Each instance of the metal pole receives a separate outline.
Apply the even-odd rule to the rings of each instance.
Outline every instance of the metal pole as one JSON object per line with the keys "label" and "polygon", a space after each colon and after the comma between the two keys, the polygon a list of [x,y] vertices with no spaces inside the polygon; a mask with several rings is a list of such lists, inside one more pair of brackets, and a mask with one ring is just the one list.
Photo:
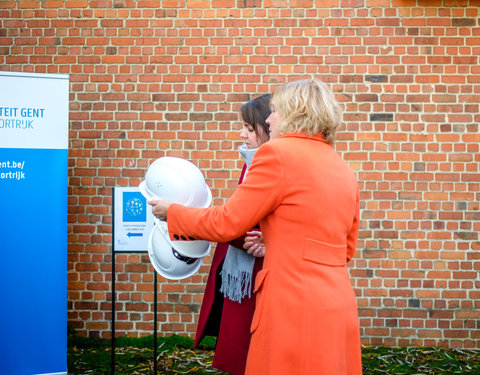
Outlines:
{"label": "metal pole", "polygon": [[114,375],[115,371],[115,304],[116,300],[115,283],[115,252],[113,252],[112,255],[112,309],[111,342],[111,374]]}
{"label": "metal pole", "polygon": [[[112,212],[112,298],[111,296],[112,304],[112,312],[111,335],[111,374],[114,375],[115,371],[115,304],[116,300],[115,285],[115,259],[114,236],[114,225],[115,219],[114,215],[115,215],[114,205],[113,203]],[[112,202],[114,202],[115,189],[112,187]]]}
{"label": "metal pole", "polygon": [[157,375],[157,273],[154,269],[154,375]]}

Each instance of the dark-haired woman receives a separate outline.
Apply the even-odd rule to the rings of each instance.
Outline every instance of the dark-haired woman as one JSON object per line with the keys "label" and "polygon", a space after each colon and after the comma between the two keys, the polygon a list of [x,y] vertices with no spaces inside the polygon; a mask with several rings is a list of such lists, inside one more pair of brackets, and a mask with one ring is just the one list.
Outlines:
{"label": "dark-haired woman", "polygon": [[[228,243],[224,242],[217,244],[208,278],[199,318],[194,346],[197,347],[205,336],[217,336],[217,342],[212,367],[234,375],[243,375],[250,341],[250,327],[255,305],[255,298],[253,294],[253,284],[256,275],[262,267],[263,257],[256,257],[246,252],[243,247],[246,234]],[[239,182],[240,185],[247,173],[254,154],[260,145],[269,140],[269,134],[268,125],[264,122],[270,113],[270,95],[263,95],[244,104],[241,108],[241,114],[244,124],[240,134],[244,142],[238,149],[245,162]]]}

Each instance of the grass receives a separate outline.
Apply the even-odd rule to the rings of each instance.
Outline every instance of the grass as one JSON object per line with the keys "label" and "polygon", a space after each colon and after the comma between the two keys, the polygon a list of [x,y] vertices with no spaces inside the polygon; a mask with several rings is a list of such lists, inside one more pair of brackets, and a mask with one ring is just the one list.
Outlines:
{"label": "grass", "polygon": [[[362,351],[363,375],[404,374],[427,375],[480,374],[480,352],[475,350],[438,348],[434,347],[415,347],[401,348],[395,347],[363,346]],[[208,337],[203,341],[201,347],[197,349],[192,349],[193,340],[185,337],[184,336],[157,337],[157,374],[161,375],[180,374],[225,374],[211,368],[215,338]],[[94,374],[111,374],[111,340],[86,338],[71,335],[68,339],[68,366],[69,374],[75,375]],[[115,340],[115,374],[122,375],[133,375],[138,374],[145,375],[154,374],[153,367],[153,335],[142,338],[134,338],[120,337]]]}
{"label": "grass", "polygon": [[[213,358],[215,339],[210,337],[206,338],[199,349],[192,349],[193,341],[189,338],[176,335],[168,337],[157,337],[157,374],[161,375],[180,374],[223,374],[222,372],[212,369],[211,364]],[[111,374],[111,340],[88,338],[76,336],[69,336],[68,340],[67,359],[68,373],[73,375],[94,374]],[[118,337],[115,341],[115,374],[121,375],[148,374],[154,374],[153,368],[154,362],[153,335],[141,338]]]}
{"label": "grass", "polygon": [[430,347],[362,347],[362,362],[365,375],[370,374],[374,375],[387,374],[416,374],[414,375],[433,374],[438,375],[443,374],[447,375],[460,374],[480,374],[480,352],[475,350]]}

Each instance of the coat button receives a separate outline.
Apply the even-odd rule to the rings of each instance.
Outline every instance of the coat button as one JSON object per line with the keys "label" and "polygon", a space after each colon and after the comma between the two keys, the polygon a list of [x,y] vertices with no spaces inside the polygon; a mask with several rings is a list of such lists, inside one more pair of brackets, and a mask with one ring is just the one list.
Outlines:
{"label": "coat button", "polygon": [[187,238],[183,235],[179,236],[181,237],[181,239],[185,241],[186,239]]}
{"label": "coat button", "polygon": [[175,240],[178,240],[179,238],[180,237],[176,234],[173,235],[175,236],[173,236]]}

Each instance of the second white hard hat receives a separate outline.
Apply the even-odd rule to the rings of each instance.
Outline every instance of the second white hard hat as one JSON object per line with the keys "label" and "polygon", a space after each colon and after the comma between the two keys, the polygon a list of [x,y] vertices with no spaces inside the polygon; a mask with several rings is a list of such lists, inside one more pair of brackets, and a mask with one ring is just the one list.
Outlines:
{"label": "second white hard hat", "polygon": [[182,255],[189,257],[199,258],[205,256],[209,254],[211,249],[211,242],[202,240],[171,240],[169,235],[168,228],[168,223],[161,221],[154,217],[155,226],[160,228],[162,233],[169,244],[173,248],[177,251]]}
{"label": "second white hard hat", "polygon": [[155,225],[150,234],[148,246],[148,252],[150,260],[155,270],[162,276],[168,279],[174,280],[178,280],[186,278],[197,272],[202,263],[202,258],[192,258],[184,256],[171,247],[164,234],[161,227]]}

